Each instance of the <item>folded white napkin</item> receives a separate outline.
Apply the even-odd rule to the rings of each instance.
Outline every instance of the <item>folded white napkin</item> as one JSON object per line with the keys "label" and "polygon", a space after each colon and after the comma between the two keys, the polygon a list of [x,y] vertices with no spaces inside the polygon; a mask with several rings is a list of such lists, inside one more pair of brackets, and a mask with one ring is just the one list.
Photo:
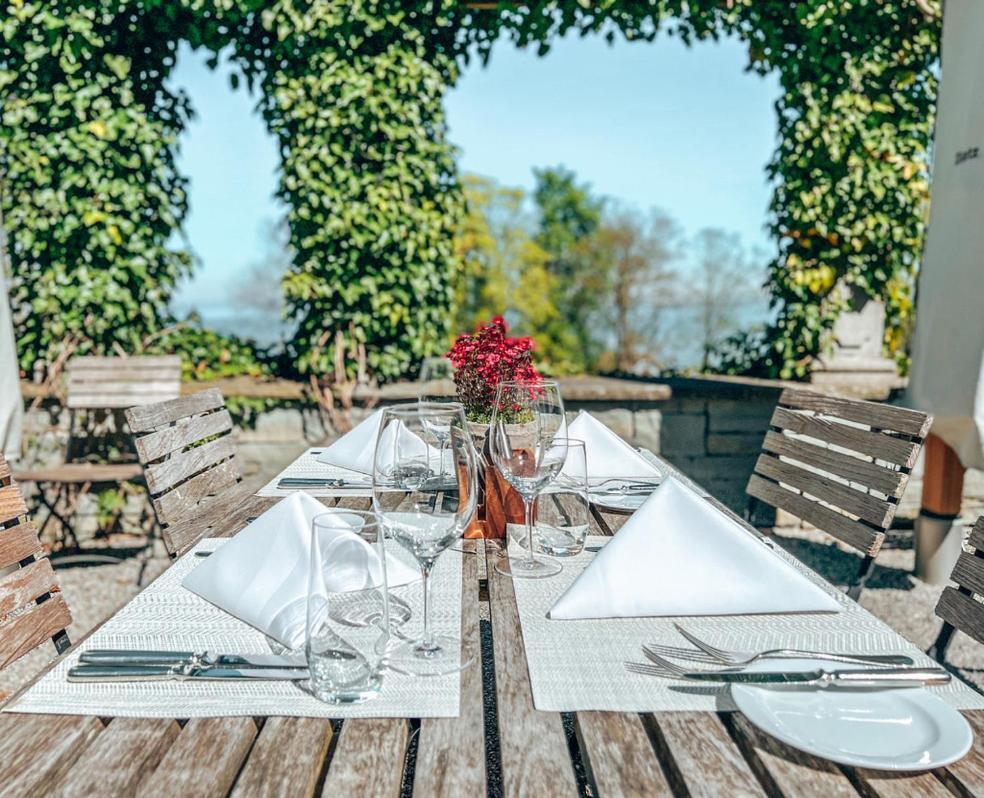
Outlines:
{"label": "folded white napkin", "polygon": [[777,556],[766,545],[676,479],[669,478],[659,486],[552,606],[548,616],[552,619],[722,615],[840,611],[838,602]]}
{"label": "folded white napkin", "polygon": [[[322,451],[316,458],[319,462],[352,470],[372,477],[375,453],[384,411],[380,409]],[[440,470],[441,450],[428,443],[401,423],[390,423],[384,431],[380,451],[384,457],[383,467],[392,462],[397,440],[401,443],[401,458],[414,457],[436,472]],[[445,470],[450,470],[454,461],[451,451],[444,451]]]}
{"label": "folded white napkin", "polygon": [[372,413],[369,417],[339,438],[321,452],[316,458],[319,462],[353,470],[368,475],[372,475],[375,447],[383,412],[381,409]]}
{"label": "folded white napkin", "polygon": [[[297,492],[281,500],[198,565],[182,582],[184,587],[289,647],[297,649],[303,646],[306,633],[306,608],[311,550],[311,522],[314,516],[330,512],[335,513],[355,530],[361,521],[361,517],[338,509],[332,510],[304,492]],[[382,569],[375,548],[353,532],[339,531],[328,556],[329,563],[326,584],[331,591],[344,592],[369,588],[382,583]],[[391,587],[409,583],[420,578],[420,571],[387,554],[387,576]]]}
{"label": "folded white napkin", "polygon": [[605,479],[613,477],[632,479],[658,479],[662,476],[659,470],[633,447],[586,411],[582,410],[568,427],[567,434],[570,439],[584,440],[589,484],[595,484]]}

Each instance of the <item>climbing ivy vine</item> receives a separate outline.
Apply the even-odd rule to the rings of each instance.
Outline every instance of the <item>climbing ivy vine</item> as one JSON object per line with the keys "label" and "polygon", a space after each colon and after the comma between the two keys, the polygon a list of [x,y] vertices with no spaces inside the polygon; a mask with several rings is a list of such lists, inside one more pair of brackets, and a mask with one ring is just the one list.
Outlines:
{"label": "climbing ivy vine", "polygon": [[[552,39],[569,31],[649,41],[662,32],[692,41],[733,33],[748,42],[750,69],[779,74],[778,147],[767,171],[775,185],[769,222],[778,247],[769,286],[778,317],[751,369],[783,377],[804,375],[840,305],[836,285],[850,284],[886,301],[891,322],[888,346],[901,350],[925,219],[940,27],[930,0],[580,0],[576,2],[482,3],[436,0],[0,0],[0,207],[8,234],[22,367],[53,359],[69,340],[79,351],[131,351],[172,322],[166,304],[175,284],[191,268],[188,250],[177,236],[187,209],[185,178],[175,168],[176,143],[192,112],[188,99],[165,84],[180,41],[216,53],[230,47],[236,76],[259,89],[259,107],[283,154],[278,195],[286,203],[294,260],[283,286],[298,331],[289,348],[297,369],[324,371],[332,360],[331,348],[317,345],[326,330],[341,330],[365,344],[370,367],[381,379],[396,377],[444,345],[456,273],[451,234],[462,216],[462,199],[442,111],[443,96],[469,57],[487,58],[502,38],[547,53]],[[728,147],[727,126],[722,124],[720,146]]]}

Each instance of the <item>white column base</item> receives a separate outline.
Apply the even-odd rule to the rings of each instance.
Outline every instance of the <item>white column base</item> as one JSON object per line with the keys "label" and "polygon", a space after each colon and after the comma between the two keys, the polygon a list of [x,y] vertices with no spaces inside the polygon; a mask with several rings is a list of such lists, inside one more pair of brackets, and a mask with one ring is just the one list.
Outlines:
{"label": "white column base", "polygon": [[915,577],[933,585],[945,585],[949,581],[952,570],[961,552],[964,535],[964,524],[961,518],[950,519],[920,514],[916,522],[915,531]]}

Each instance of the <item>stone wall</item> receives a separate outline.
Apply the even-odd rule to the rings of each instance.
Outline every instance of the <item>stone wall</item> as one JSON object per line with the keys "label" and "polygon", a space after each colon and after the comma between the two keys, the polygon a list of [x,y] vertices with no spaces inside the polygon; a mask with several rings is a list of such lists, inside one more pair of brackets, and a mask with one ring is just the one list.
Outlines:
{"label": "stone wall", "polygon": [[[663,456],[737,512],[744,512],[748,505],[745,488],[778,397],[786,382],[730,378],[673,378],[648,382],[590,378],[564,379],[562,389],[570,414],[586,409],[624,438]],[[262,485],[307,447],[322,444],[336,437],[336,431],[317,408],[296,398],[266,399],[271,406],[238,430],[237,440],[246,475],[252,484]],[[55,400],[47,400],[28,418],[25,438],[30,448],[23,464],[54,464],[60,460],[67,437],[68,415]],[[383,405],[417,398],[419,385],[399,384],[386,387],[367,404]],[[914,474],[900,510],[900,518],[914,517],[918,510],[921,485],[919,465]],[[984,475],[970,471],[965,494],[972,511],[984,505]],[[91,500],[80,505],[78,527],[83,533],[95,529],[95,503]],[[757,507],[754,521],[766,526],[774,521],[770,508]],[[363,404],[351,411],[353,424],[364,418],[372,411]],[[135,513],[140,497],[131,498]],[[778,524],[789,523],[790,519],[779,517]],[[237,383],[237,391],[250,389]]]}

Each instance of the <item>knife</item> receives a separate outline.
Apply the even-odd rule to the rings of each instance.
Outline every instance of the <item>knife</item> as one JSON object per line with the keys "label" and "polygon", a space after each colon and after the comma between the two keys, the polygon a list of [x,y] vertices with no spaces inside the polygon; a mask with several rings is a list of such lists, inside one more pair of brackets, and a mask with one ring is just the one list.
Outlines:
{"label": "knife", "polygon": [[345,480],[337,478],[281,478],[277,484],[277,488],[298,487],[341,487],[346,484]]}
{"label": "knife", "polygon": [[105,665],[83,664],[69,669],[67,679],[71,682],[133,682],[156,681],[190,681],[197,680],[210,681],[233,680],[295,681],[308,679],[310,674],[307,668],[246,668],[151,665]]}
{"label": "knife", "polygon": [[85,664],[113,666],[178,666],[187,664],[202,667],[259,668],[307,668],[305,655],[220,654],[207,651],[198,652],[184,651],[94,649],[82,653],[79,658],[79,662]]}
{"label": "knife", "polygon": [[940,668],[923,668],[900,667],[894,668],[835,670],[818,669],[806,671],[757,671],[688,672],[681,675],[683,679],[731,683],[786,685],[846,688],[882,688],[915,687],[948,684],[951,680],[951,674]]}

